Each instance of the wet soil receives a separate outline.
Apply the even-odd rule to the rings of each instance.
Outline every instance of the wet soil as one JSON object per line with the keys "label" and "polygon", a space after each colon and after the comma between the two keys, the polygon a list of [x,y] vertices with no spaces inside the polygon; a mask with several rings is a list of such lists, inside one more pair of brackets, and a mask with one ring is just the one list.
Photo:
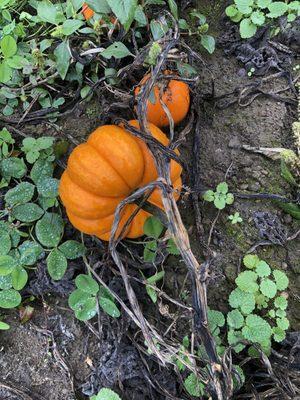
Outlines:
{"label": "wet soil", "polygon": [[[96,367],[101,351],[97,337],[86,326],[75,319],[65,299],[46,297],[42,304],[36,304],[33,319],[21,326],[19,322],[19,317],[16,311],[9,313],[7,321],[11,326],[11,331],[1,332],[0,366],[1,370],[0,389],[0,399],[35,399],[64,400],[83,399],[82,386]],[[201,125],[201,182],[204,188],[213,188],[227,176],[227,182],[231,191],[235,193],[265,192],[286,195],[291,190],[281,177],[279,164],[264,157],[238,149],[243,143],[253,146],[276,147],[291,146],[291,112],[284,103],[265,98],[259,98],[246,108],[235,105],[219,110],[214,102],[205,102],[202,108],[203,118]],[[261,239],[254,223],[255,212],[268,212],[277,218],[277,224],[285,229],[288,236],[296,232],[300,224],[284,213],[271,202],[241,199],[236,199],[233,205],[221,213],[213,231],[211,247],[215,254],[209,277],[208,301],[211,308],[227,311],[226,299],[239,269],[242,257],[249,248]],[[284,269],[290,278],[289,299],[290,304],[289,315],[292,330],[300,330],[300,312],[298,292],[300,288],[300,251],[299,240],[294,240],[283,246],[277,245],[258,247],[258,255],[274,267]],[[36,128],[26,127],[27,133],[63,134],[72,139],[74,143],[82,141],[103,119],[103,104],[92,102],[75,114],[57,122],[57,126],[42,124]],[[240,73],[241,66],[234,57],[226,57],[222,50],[217,50],[214,55],[205,59],[214,76],[216,96],[232,91],[238,85],[243,85],[249,81],[248,77]],[[186,269],[178,259],[170,257],[167,264],[164,291],[176,298],[184,289],[189,296],[189,286],[185,283]],[[189,231],[192,247],[199,261],[204,257],[196,234],[194,216],[189,198],[185,197],[179,201],[184,221]],[[217,211],[210,203],[200,203],[206,240]],[[186,159],[190,160],[192,137],[188,137],[180,150]],[[232,225],[227,218],[237,210],[243,218],[243,224]],[[210,90],[210,76],[203,75],[202,91],[207,94]],[[284,85],[284,81],[272,81],[270,85],[277,88]],[[5,386],[23,391],[23,395]]]}

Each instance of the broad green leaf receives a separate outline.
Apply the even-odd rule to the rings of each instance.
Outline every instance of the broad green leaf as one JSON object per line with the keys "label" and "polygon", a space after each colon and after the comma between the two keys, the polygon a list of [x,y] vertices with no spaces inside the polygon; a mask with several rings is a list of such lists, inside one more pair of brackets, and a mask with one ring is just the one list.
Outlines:
{"label": "broad green leaf", "polygon": [[10,326],[2,321],[0,321],[0,330],[6,330],[10,329]]}
{"label": "broad green leaf", "polygon": [[0,293],[0,308],[6,308],[4,309],[14,308],[18,306],[21,302],[21,296],[19,292],[13,289],[10,289],[6,290],[1,290]]}
{"label": "broad green leaf", "polygon": [[37,12],[40,19],[45,22],[55,25],[57,24],[56,17],[57,19],[57,10],[54,4],[50,3],[52,2],[48,0],[44,0],[38,2]]}
{"label": "broad green leaf", "polygon": [[284,15],[288,10],[288,6],[285,2],[281,1],[274,1],[268,6],[269,14],[266,15],[270,18],[277,18]]}
{"label": "broad green leaf", "polygon": [[12,215],[15,219],[20,221],[23,222],[33,222],[39,219],[44,214],[44,210],[34,203],[25,203],[27,204],[23,204],[15,206],[12,211]]}
{"label": "broad green leaf", "polygon": [[5,255],[10,251],[11,247],[11,239],[9,233],[3,230],[0,230],[0,256],[3,255]]}
{"label": "broad green leaf", "polygon": [[238,288],[235,288],[231,293],[229,297],[229,303],[232,308],[240,308],[243,314],[250,314],[255,308],[255,297],[253,293],[247,293]]}
{"label": "broad green leaf", "polygon": [[97,304],[96,299],[95,297],[91,297],[85,301],[81,306],[80,308],[75,310],[75,317],[81,321],[86,321],[94,317],[97,313]]}
{"label": "broad green leaf", "polygon": [[62,32],[63,34],[68,36],[72,34],[77,30],[83,25],[83,21],[78,20],[74,19],[68,19],[63,22],[62,28]]}
{"label": "broad green leaf", "polygon": [[252,12],[252,8],[251,8],[254,4],[254,0],[234,0],[235,3],[237,7],[238,11],[239,11],[243,14],[249,14]]}
{"label": "broad green leaf", "polygon": [[290,324],[289,320],[285,317],[281,318],[277,318],[276,320],[277,324],[277,326],[283,330],[287,330],[289,328]]}
{"label": "broad green leaf", "polygon": [[60,280],[64,275],[66,271],[67,267],[67,260],[63,253],[61,252],[57,249],[53,249],[47,258],[47,266],[48,272],[52,279],[55,280]]}
{"label": "broad green leaf", "polygon": [[144,249],[143,256],[145,262],[154,262],[156,257],[157,247],[157,242],[155,241],[150,241],[152,242],[147,242]]}
{"label": "broad green leaf", "polygon": [[70,65],[71,57],[70,51],[69,49],[69,45],[68,41],[64,41],[58,45],[54,51],[54,55],[56,60],[56,67],[59,74],[62,79],[64,80],[68,71]]}
{"label": "broad green leaf", "polygon": [[0,63],[0,82],[3,83],[7,83],[10,81],[13,72],[11,67],[4,61]]}
{"label": "broad green leaf", "polygon": [[204,392],[204,385],[198,378],[194,373],[190,373],[184,381],[184,386],[187,392],[192,396],[197,397],[199,398],[203,396]]}
{"label": "broad green leaf", "polygon": [[86,0],[85,3],[87,3],[90,8],[94,11],[100,14],[106,14],[111,12],[111,10],[108,4],[107,0]]}
{"label": "broad green leaf", "polygon": [[271,269],[267,263],[265,261],[261,260],[262,261],[259,261],[256,267],[256,273],[257,273],[259,277],[266,277],[270,275],[271,273]]}
{"label": "broad green leaf", "polygon": [[30,266],[35,264],[43,252],[43,249],[39,243],[33,241],[27,240],[22,243],[18,248],[18,250],[20,254],[20,260],[19,260],[22,265]]}
{"label": "broad green leaf", "polygon": [[175,0],[168,0],[168,4],[171,12],[173,16],[177,21],[178,19],[178,8],[177,4]]}
{"label": "broad green leaf", "polygon": [[138,5],[135,11],[135,13],[134,17],[135,21],[137,21],[139,26],[142,27],[147,25],[148,21],[146,16],[141,5]]}
{"label": "broad green leaf", "polygon": [[71,309],[75,311],[75,310],[79,310],[86,301],[91,298],[90,294],[86,293],[79,289],[75,289],[70,295],[68,299],[68,304]]}
{"label": "broad green leaf", "polygon": [[149,296],[154,304],[156,304],[157,300],[157,294],[155,290],[151,286],[147,285],[146,286],[146,291]]}
{"label": "broad green leaf", "polygon": [[106,388],[102,388],[99,393],[95,396],[94,400],[121,400],[121,399],[118,394],[116,394],[113,390]]}
{"label": "broad green leaf", "polygon": [[226,7],[225,12],[228,17],[231,18],[237,15],[238,11],[237,7],[234,5],[230,5]]}
{"label": "broad green leaf", "polygon": [[30,173],[30,177],[36,185],[39,181],[52,176],[54,168],[52,163],[44,160],[42,159],[38,159],[34,164],[32,168]]}
{"label": "broad green leaf", "polygon": [[9,35],[5,36],[0,40],[0,47],[2,54],[3,55],[5,59],[9,58],[15,55],[17,51],[17,44],[13,36]]}
{"label": "broad green leaf", "polygon": [[245,39],[250,38],[254,36],[257,30],[257,26],[254,24],[253,23],[250,18],[244,18],[240,23],[240,34],[242,39]]}
{"label": "broad green leaf", "polygon": [[53,145],[54,141],[54,139],[53,137],[45,136],[44,137],[40,137],[36,139],[36,143],[35,145],[38,150],[44,150],[49,148]]}
{"label": "broad green leaf", "polygon": [[109,315],[114,318],[116,318],[120,317],[121,314],[118,308],[113,301],[107,298],[103,297],[99,297],[99,304],[103,310],[105,312]]}
{"label": "broad green leaf", "polygon": [[260,284],[260,289],[264,296],[268,297],[269,298],[274,298],[276,294],[277,290],[276,284],[271,280],[267,278],[265,280],[264,278]]}
{"label": "broad green leaf", "polygon": [[288,287],[289,281],[287,275],[282,271],[278,270],[274,270],[273,272],[273,276],[274,276],[277,288],[277,289],[281,291],[286,289]]}
{"label": "broad green leaf", "polygon": [[249,293],[253,293],[257,291],[258,289],[257,279],[257,275],[255,272],[251,271],[242,271],[235,280],[235,282],[240,289],[245,292]]}
{"label": "broad green leaf", "polygon": [[201,37],[201,44],[211,55],[215,50],[215,40],[213,36],[205,34],[202,34]]}
{"label": "broad green leaf", "polygon": [[10,273],[9,275],[1,276],[0,277],[0,289],[8,289],[12,288],[12,278]]}
{"label": "broad green leaf", "polygon": [[180,252],[175,244],[174,240],[172,238],[168,240],[167,246],[167,250],[169,254],[174,255],[180,255]]}
{"label": "broad green leaf", "polygon": [[246,346],[242,343],[239,342],[241,342],[245,339],[244,338],[241,332],[230,329],[228,332],[227,336],[228,344],[234,346],[233,349],[238,353],[242,351],[245,347]]}
{"label": "broad green leaf", "polygon": [[155,20],[151,20],[150,25],[150,29],[154,40],[156,41],[160,39],[168,32],[169,28],[166,22],[159,21]]}
{"label": "broad green leaf", "polygon": [[26,66],[30,65],[29,61],[25,58],[17,54],[12,57],[7,59],[6,61],[9,66],[10,67],[14,69],[21,69],[25,67]]}
{"label": "broad green leaf", "polygon": [[22,182],[16,186],[12,189],[8,190],[4,198],[7,204],[11,206],[13,206],[17,204],[24,204],[28,202],[32,199],[34,192],[35,188],[34,185],[28,182]]}
{"label": "broad green leaf", "polygon": [[37,184],[37,188],[39,195],[40,195],[47,198],[54,198],[58,196],[58,192],[59,180],[55,178],[47,177],[39,180]]}
{"label": "broad green leaf", "polygon": [[222,312],[216,310],[208,309],[207,313],[209,328],[210,326],[211,331],[216,331],[214,330],[218,327],[223,327],[225,323],[225,319],[223,314],[222,313]]}
{"label": "broad green leaf", "polygon": [[250,19],[251,17],[251,21],[256,25],[261,26],[265,23],[265,17],[264,13],[259,11],[256,11],[252,13]]}
{"label": "broad green leaf", "polygon": [[124,27],[125,31],[127,31],[130,27],[132,22],[133,22],[136,9],[138,4],[138,0],[107,0],[107,2],[110,7],[112,11],[116,16]]}
{"label": "broad green leaf", "polygon": [[218,184],[216,190],[216,192],[224,194],[227,194],[228,192],[228,184],[226,182],[222,182]]}
{"label": "broad green leaf", "polygon": [[276,312],[276,316],[277,316],[281,318],[286,317],[286,311],[281,309],[277,309]]}
{"label": "broad green leaf", "polygon": [[21,158],[14,157],[10,157],[1,161],[0,167],[3,177],[8,178],[12,177],[18,179],[20,179],[26,174],[27,170],[26,166],[23,159]]}
{"label": "broad green leaf", "polygon": [[243,260],[243,264],[244,264],[246,268],[251,269],[255,269],[259,262],[260,261],[258,256],[256,255],[248,254],[244,256]]}
{"label": "broad green leaf", "polygon": [[0,258],[0,275],[3,276],[9,275],[15,268],[17,264],[16,260],[11,256],[9,255],[1,255]]}
{"label": "broad green leaf", "polygon": [[274,302],[275,306],[276,307],[282,310],[285,310],[287,307],[288,303],[286,298],[282,296],[277,296],[279,297],[276,297]]}
{"label": "broad green leaf", "polygon": [[99,289],[99,284],[90,276],[85,274],[81,274],[76,277],[75,282],[76,287],[82,291],[87,293],[91,295],[95,295],[98,293]]}
{"label": "broad green leaf", "polygon": [[14,289],[19,291],[20,290],[24,288],[28,280],[28,276],[27,272],[23,267],[19,266],[18,266],[13,270],[12,275],[12,285]]}
{"label": "broad green leaf", "polygon": [[287,213],[289,214],[294,218],[298,220],[300,220],[300,207],[296,204],[292,203],[288,203],[278,202],[276,200],[276,204]]}
{"label": "broad green leaf", "polygon": [[46,247],[56,247],[59,243],[61,239],[64,229],[64,225],[62,217],[56,213],[52,213],[46,212],[42,218],[37,222],[35,227],[35,231],[37,238],[42,245]]}
{"label": "broad green leaf", "polygon": [[210,202],[214,201],[215,195],[215,193],[211,190],[207,190],[203,195],[203,199],[206,201]]}
{"label": "broad green leaf", "polygon": [[85,246],[81,243],[78,242],[74,240],[69,240],[59,245],[59,250],[64,254],[67,259],[71,259],[72,260],[80,257],[84,255],[86,250]]}
{"label": "broad green leaf", "polygon": [[130,55],[133,55],[128,49],[122,42],[114,42],[113,44],[108,47],[99,54],[105,58],[110,59],[113,57],[117,59],[120,59],[126,57]]}
{"label": "broad green leaf", "polygon": [[266,8],[271,4],[272,0],[257,0],[257,6],[262,9],[265,9]]}
{"label": "broad green leaf", "polygon": [[246,317],[245,323],[246,321],[246,325],[242,328],[242,332],[244,336],[245,339],[251,341],[255,343],[260,343],[264,342],[269,339],[272,333],[272,331],[271,327],[268,322],[258,315],[251,314]]}
{"label": "broad green leaf", "polygon": [[237,329],[241,328],[244,324],[244,318],[242,314],[237,309],[230,311],[227,315],[227,321],[228,325],[232,328]]}
{"label": "broad green leaf", "polygon": [[221,210],[225,208],[226,204],[226,195],[222,194],[223,193],[216,192],[214,196],[214,204],[217,209]]}
{"label": "broad green leaf", "polygon": [[144,226],[144,234],[150,237],[157,239],[160,237],[163,231],[164,227],[163,225],[158,218],[157,218],[153,216],[146,219]]}
{"label": "broad green leaf", "polygon": [[281,342],[285,339],[286,335],[285,331],[280,328],[281,327],[273,327],[273,337],[276,342]]}
{"label": "broad green leaf", "polygon": [[163,271],[159,271],[161,272],[156,273],[150,277],[146,279],[149,284],[153,284],[157,282],[162,279],[163,279],[163,278],[165,274],[165,272]]}
{"label": "broad green leaf", "polygon": [[195,68],[188,64],[187,63],[177,62],[176,64],[179,72],[182,77],[189,77],[187,78],[193,77],[197,75],[197,71]]}

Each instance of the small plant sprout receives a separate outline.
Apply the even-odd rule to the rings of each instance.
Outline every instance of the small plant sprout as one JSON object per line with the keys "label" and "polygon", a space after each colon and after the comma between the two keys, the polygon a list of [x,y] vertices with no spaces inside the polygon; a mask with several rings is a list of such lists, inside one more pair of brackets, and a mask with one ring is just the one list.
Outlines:
{"label": "small plant sprout", "polygon": [[254,73],[255,72],[255,68],[254,67],[250,68],[250,69],[247,74],[250,78]]}
{"label": "small plant sprout", "polygon": [[233,224],[242,223],[243,221],[242,217],[240,216],[239,212],[235,212],[234,214],[228,216],[228,218],[231,222]]}
{"label": "small plant sprout", "polygon": [[102,388],[98,394],[91,397],[90,396],[90,400],[121,400],[120,396],[112,390],[108,388]]}
{"label": "small plant sprout", "polygon": [[213,190],[209,190],[204,193],[203,198],[205,201],[209,202],[213,202],[216,208],[220,210],[224,209],[226,205],[230,205],[234,203],[234,198],[233,194],[228,192],[228,186],[226,182],[222,182],[218,184],[218,185],[215,192]]}

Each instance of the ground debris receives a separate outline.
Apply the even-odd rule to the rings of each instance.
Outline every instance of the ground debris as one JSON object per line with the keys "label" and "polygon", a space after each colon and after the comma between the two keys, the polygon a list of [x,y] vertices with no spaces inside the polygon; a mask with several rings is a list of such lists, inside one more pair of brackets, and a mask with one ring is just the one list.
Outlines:
{"label": "ground debris", "polygon": [[274,244],[283,245],[287,242],[287,233],[285,229],[276,215],[269,212],[255,212],[253,216],[256,227],[259,231],[259,235],[261,239],[268,240]]}

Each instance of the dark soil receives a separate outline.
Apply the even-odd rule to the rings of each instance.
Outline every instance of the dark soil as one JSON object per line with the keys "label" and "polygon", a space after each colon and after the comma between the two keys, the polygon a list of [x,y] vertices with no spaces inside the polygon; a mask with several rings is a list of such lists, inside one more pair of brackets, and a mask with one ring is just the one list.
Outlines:
{"label": "dark soil", "polygon": [[[17,312],[12,312],[6,320],[11,326],[11,330],[0,333],[1,339],[0,366],[1,371],[0,386],[0,399],[29,399],[70,400],[87,398],[82,393],[90,394],[98,388],[97,380],[90,379],[102,362],[107,366],[107,360],[103,359],[105,340],[100,342],[86,325],[76,320],[65,299],[56,300],[47,295],[42,304],[36,304],[33,319],[21,326]],[[281,177],[279,163],[238,148],[245,143],[252,146],[275,147],[291,146],[291,124],[293,120],[291,110],[284,103],[261,97],[245,108],[235,105],[220,110],[215,102],[205,101],[202,108],[203,118],[201,125],[201,182],[204,188],[213,188],[224,179],[226,172],[230,191],[237,193],[272,193],[286,196],[290,189]],[[227,311],[227,298],[241,264],[241,259],[247,250],[262,239],[254,221],[257,212],[266,212],[274,222],[274,231],[284,230],[289,237],[299,229],[299,223],[270,202],[237,198],[233,205],[221,213],[213,231],[211,248],[216,254],[209,273],[208,301],[211,308]],[[259,256],[269,262],[271,266],[284,269],[290,278],[289,297],[289,318],[291,322],[291,330],[300,330],[300,311],[298,294],[300,287],[300,249],[299,238],[284,245],[261,246],[257,249]],[[38,128],[26,128],[27,133],[38,133],[59,135],[63,133],[67,138],[73,138],[75,143],[83,140],[102,119],[103,104],[93,102],[77,113],[58,122],[59,129],[42,123]],[[234,56],[225,56],[223,50],[217,50],[215,54],[205,60],[214,75],[216,96],[232,91],[235,87],[249,82],[249,78],[241,71],[241,64],[237,62]],[[163,289],[175,299],[183,289],[189,291],[188,285],[184,285],[186,274],[185,266],[175,258],[169,257]],[[101,378],[116,389],[125,392],[123,399],[151,399],[142,390],[143,382],[140,373],[129,377],[118,380],[115,375],[113,385],[111,376]],[[183,218],[189,232],[193,250],[199,260],[204,256],[197,236],[190,200],[185,197],[179,201]],[[204,202],[201,206],[206,242],[217,209]],[[167,390],[177,396],[174,376],[159,371],[156,366],[152,371],[162,384],[164,378]],[[190,161],[192,137],[188,137],[181,150],[186,159]],[[227,218],[237,210],[243,218],[243,224],[232,225]],[[205,74],[201,88],[204,94],[210,92],[210,77]],[[283,80],[272,80],[268,88],[280,88],[287,83]],[[128,351],[128,343],[123,336],[119,341]],[[189,330],[188,326],[180,327],[183,337]],[[172,320],[164,317],[165,326],[171,325]],[[168,398],[154,393],[154,399]],[[131,360],[133,371],[137,368],[135,360]],[[13,388],[28,394],[16,394]],[[117,370],[109,371],[117,375]]]}

